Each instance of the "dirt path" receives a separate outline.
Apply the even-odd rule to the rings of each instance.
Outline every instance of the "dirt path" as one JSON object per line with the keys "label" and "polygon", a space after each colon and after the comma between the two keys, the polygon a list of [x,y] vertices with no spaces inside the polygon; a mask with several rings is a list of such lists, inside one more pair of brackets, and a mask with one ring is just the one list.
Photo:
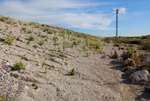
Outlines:
{"label": "dirt path", "polygon": [[[32,87],[28,85],[28,90],[26,87],[26,94],[22,99],[21,101],[50,101],[133,101],[138,98],[136,98],[136,97],[142,94],[143,87],[139,85],[133,85],[129,82],[131,81],[126,80],[127,78],[122,71],[112,69],[113,65],[111,62],[115,60],[107,58],[99,58],[103,55],[92,55],[94,56],[87,57],[83,57],[73,58],[69,60],[68,59],[69,65],[69,66],[76,69],[76,75],[72,76],[69,75],[67,69],[62,69],[50,71],[49,73],[43,75],[43,73],[36,74],[37,78],[41,77],[41,82],[37,85],[39,85],[39,89],[37,91],[33,89],[29,89]],[[104,51],[107,53],[111,52],[109,51],[111,44],[110,46],[104,47]]]}

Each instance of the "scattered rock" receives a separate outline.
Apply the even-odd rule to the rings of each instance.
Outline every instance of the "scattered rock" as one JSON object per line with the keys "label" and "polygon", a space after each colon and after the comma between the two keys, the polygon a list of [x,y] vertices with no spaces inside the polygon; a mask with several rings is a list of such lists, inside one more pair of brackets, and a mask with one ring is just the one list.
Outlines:
{"label": "scattered rock", "polygon": [[63,60],[59,58],[51,58],[51,61],[55,62],[62,65]]}
{"label": "scattered rock", "polygon": [[118,57],[116,60],[116,62],[121,63],[123,63],[123,58],[122,57]]}
{"label": "scattered rock", "polygon": [[118,58],[119,55],[118,54],[116,50],[114,50],[114,55],[113,53],[112,58],[116,58],[114,59]]}
{"label": "scattered rock", "polygon": [[126,60],[125,59],[124,66],[136,66],[136,64],[134,60],[129,58]]}
{"label": "scattered rock", "polygon": [[16,78],[20,77],[19,76],[18,74],[12,73],[10,75]]}
{"label": "scattered rock", "polygon": [[142,71],[137,71],[130,75],[129,79],[133,82],[136,82],[142,84],[146,82],[149,82],[150,80],[150,75],[148,71],[146,70],[140,70]]}
{"label": "scattered rock", "polygon": [[103,54],[101,58],[108,58],[108,56],[105,52],[104,56]]}
{"label": "scattered rock", "polygon": [[148,82],[145,88],[149,90],[150,90],[150,82]]}
{"label": "scattered rock", "polygon": [[25,41],[19,37],[15,39],[18,41],[23,42]]}

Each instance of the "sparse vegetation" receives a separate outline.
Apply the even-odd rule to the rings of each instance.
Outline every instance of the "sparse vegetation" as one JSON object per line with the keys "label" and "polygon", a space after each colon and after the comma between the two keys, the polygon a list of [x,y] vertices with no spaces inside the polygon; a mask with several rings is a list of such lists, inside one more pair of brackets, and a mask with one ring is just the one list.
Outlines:
{"label": "sparse vegetation", "polygon": [[7,45],[12,45],[12,44],[14,40],[14,38],[7,37],[6,39],[5,37],[5,43],[9,44]]}
{"label": "sparse vegetation", "polygon": [[[24,86],[24,85],[22,81],[21,80],[17,81],[15,81],[15,79],[11,76],[10,75],[9,71],[8,73],[6,66],[7,68],[6,61],[3,60],[2,62],[2,66],[0,70],[0,90],[1,88],[0,93],[0,100],[3,101],[16,101],[21,94],[22,90],[23,92]],[[13,85],[17,84],[18,85],[17,87]],[[23,79],[23,78],[24,77],[20,78]]]}
{"label": "sparse vegetation", "polygon": [[45,73],[47,73],[47,68],[45,66]]}
{"label": "sparse vegetation", "polygon": [[21,32],[27,33],[25,32],[27,32],[27,28],[25,27],[24,26],[21,30]]}
{"label": "sparse vegetation", "polygon": [[67,58],[67,56],[63,53],[62,53],[58,55],[65,58]]}
{"label": "sparse vegetation", "polygon": [[37,45],[32,46],[36,49],[37,49]]}
{"label": "sparse vegetation", "polygon": [[53,68],[55,69],[55,66],[53,64],[52,67]]}
{"label": "sparse vegetation", "polygon": [[58,41],[58,37],[53,37],[54,44],[55,43]]}
{"label": "sparse vegetation", "polygon": [[68,63],[68,62],[64,62],[64,63],[67,67]]}
{"label": "sparse vegetation", "polygon": [[40,87],[36,84],[34,83],[33,82],[32,87],[34,87],[34,89],[38,89]]}
{"label": "sparse vegetation", "polygon": [[146,50],[150,50],[150,35],[146,35],[148,36],[136,37],[128,37],[114,38],[105,38],[102,40],[109,43],[112,39],[112,43],[113,42],[116,44],[122,43],[129,44],[133,46],[132,44],[135,44],[140,45],[140,49]]}
{"label": "sparse vegetation", "polygon": [[46,33],[51,34],[52,34],[52,31],[49,31]]}
{"label": "sparse vegetation", "polygon": [[42,42],[41,40],[38,44],[41,46],[45,43],[43,39]]}
{"label": "sparse vegetation", "polygon": [[71,75],[75,75],[76,73],[75,69],[73,68],[71,72]]}
{"label": "sparse vegetation", "polygon": [[84,55],[84,57],[89,57],[90,53],[86,52]]}
{"label": "sparse vegetation", "polygon": [[30,37],[29,35],[29,41],[34,41],[35,39],[35,37],[31,35]]}
{"label": "sparse vegetation", "polygon": [[14,65],[13,63],[12,69],[15,70],[25,69],[26,67],[20,60],[18,63],[17,61]]}

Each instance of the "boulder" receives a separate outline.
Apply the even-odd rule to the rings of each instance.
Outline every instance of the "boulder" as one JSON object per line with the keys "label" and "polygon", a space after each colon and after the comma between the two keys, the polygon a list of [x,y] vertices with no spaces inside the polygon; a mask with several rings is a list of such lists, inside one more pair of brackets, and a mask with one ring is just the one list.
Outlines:
{"label": "boulder", "polygon": [[150,73],[146,70],[140,70],[142,71],[137,71],[131,74],[129,78],[132,82],[137,82],[141,84],[148,82],[150,82]]}
{"label": "boulder", "polygon": [[101,58],[108,58],[108,55],[107,54],[103,54]]}
{"label": "boulder", "polygon": [[129,58],[125,60],[124,65],[125,66],[136,66],[136,64],[134,60]]}
{"label": "boulder", "polygon": [[118,57],[116,60],[116,62],[121,63],[123,63],[123,58],[122,57]]}

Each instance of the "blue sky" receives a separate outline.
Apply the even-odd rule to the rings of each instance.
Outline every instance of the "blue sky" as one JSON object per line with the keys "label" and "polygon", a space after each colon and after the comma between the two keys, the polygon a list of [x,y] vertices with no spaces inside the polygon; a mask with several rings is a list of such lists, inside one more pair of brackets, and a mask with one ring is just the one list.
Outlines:
{"label": "blue sky", "polygon": [[0,0],[0,15],[8,16],[10,17],[28,21],[32,21],[51,25],[65,28],[88,34],[96,35],[101,36],[115,36],[115,9],[119,7],[119,35],[124,36],[137,36],[146,35],[150,34],[150,27],[149,29],[150,23],[150,1],[148,0]]}

